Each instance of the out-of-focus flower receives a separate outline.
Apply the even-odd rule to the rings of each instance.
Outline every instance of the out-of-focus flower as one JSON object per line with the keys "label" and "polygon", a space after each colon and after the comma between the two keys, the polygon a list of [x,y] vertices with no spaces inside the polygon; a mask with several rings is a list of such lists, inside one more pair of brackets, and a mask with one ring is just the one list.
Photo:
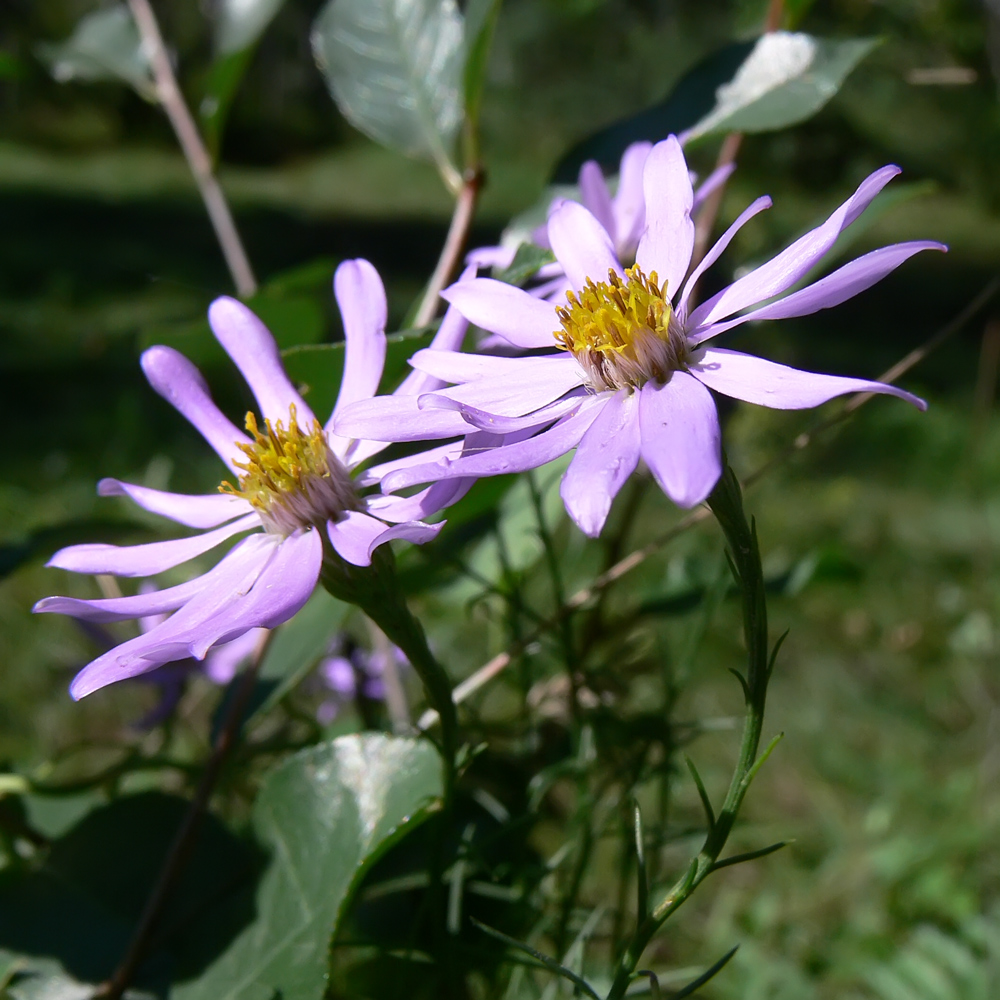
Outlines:
{"label": "out-of-focus flower", "polygon": [[384,674],[387,666],[386,657],[392,656],[396,667],[409,667],[409,662],[399,648],[391,645],[384,649],[367,650],[350,642],[341,640],[337,642],[333,652],[320,662],[317,673],[330,696],[323,700],[317,710],[317,720],[325,726],[334,720],[345,703],[353,702],[359,694],[372,701],[379,701],[385,698]]}
{"label": "out-of-focus flower", "polygon": [[[605,229],[619,261],[627,265],[634,261],[639,241],[644,229],[646,213],[643,185],[643,174],[646,161],[654,145],[649,142],[638,142],[627,147],[621,159],[616,190],[613,195],[598,163],[594,160],[586,161],[580,168],[578,181],[579,201]],[[514,231],[499,246],[478,248],[467,254],[467,261],[481,268],[490,267],[500,269],[510,267],[524,234]],[[536,276],[540,283],[530,289],[531,294],[554,301],[563,301],[571,285],[559,259],[542,266]],[[728,164],[713,171],[693,193],[692,214],[696,215],[706,198],[728,178],[735,166]],[[544,249],[553,249],[545,224],[530,231],[531,242]],[[569,199],[557,197],[549,207],[549,213]]]}
{"label": "out-of-focus flower", "polygon": [[[133,596],[92,600],[53,596],[37,603],[35,611],[65,613],[97,623],[167,614],[164,620],[92,661],[72,681],[70,692],[77,699],[108,684],[187,657],[202,661],[209,651],[259,628],[272,628],[291,618],[306,602],[317,582],[325,555],[358,566],[368,566],[374,549],[397,537],[422,544],[441,528],[422,521],[462,495],[469,484],[454,480],[407,498],[363,494],[361,487],[377,482],[377,472],[351,479],[351,470],[383,449],[384,443],[340,437],[333,432],[333,416],[345,406],[376,393],[386,357],[386,300],[380,277],[368,261],[354,260],[340,264],[333,285],[344,323],[346,343],[344,378],[332,417],[322,426],[286,376],[274,338],[251,310],[232,298],[219,298],[208,311],[212,331],[250,385],[263,417],[262,427],[253,413],[246,415],[247,437],[215,405],[197,368],[177,351],[162,345],[145,351],[141,364],[151,385],[186,417],[219,455],[237,482],[224,481],[216,493],[202,496],[178,495],[111,479],[102,480],[98,491],[105,496],[128,496],[142,508],[201,531],[191,537],[127,547],[104,544],[75,545],[57,552],[48,565],[77,572],[133,577],[150,577],[189,561],[236,536],[246,534],[211,570],[177,586]],[[451,309],[434,339],[433,348],[456,349],[468,324]],[[420,394],[443,383],[415,371],[396,392]]]}
{"label": "out-of-focus flower", "polygon": [[[582,205],[568,201],[556,207],[547,224],[551,247],[574,287],[561,307],[487,277],[457,282],[442,294],[472,322],[523,349],[561,348],[563,355],[504,358],[422,350],[410,362],[415,368],[456,385],[422,395],[416,403],[428,414],[440,409],[460,412],[471,425],[493,433],[531,435],[495,448],[394,471],[383,478],[383,490],[391,491],[452,476],[482,476],[530,470],[576,449],[560,488],[569,515],[590,537],[599,535],[615,495],[642,458],[666,494],[680,506],[691,507],[705,500],[721,474],[720,425],[711,390],[745,401],[782,409],[813,407],[843,393],[864,391],[894,394],[924,409],[924,402],[897,387],[867,380],[804,372],[743,353],[705,345],[712,338],[747,321],[802,316],[837,305],[880,280],[916,252],[946,247],[925,241],[896,244],[870,252],[798,291],[785,294],[815,266],[899,169],[891,165],[874,172],[823,224],[695,308],[689,299],[699,279],[748,220],[771,203],[765,196],[751,204],[693,269],[692,186],[680,144],[674,136],[652,148],[642,174],[647,219],[633,266],[624,269],[605,227]],[[380,401],[372,400],[365,406],[342,410],[335,424],[339,433],[383,437],[391,431],[379,418]]]}

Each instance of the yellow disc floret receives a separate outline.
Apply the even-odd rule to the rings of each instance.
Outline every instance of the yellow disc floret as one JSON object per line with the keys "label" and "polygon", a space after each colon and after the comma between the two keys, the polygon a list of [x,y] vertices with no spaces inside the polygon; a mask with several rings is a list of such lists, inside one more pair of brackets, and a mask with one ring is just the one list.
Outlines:
{"label": "yellow disc floret", "polygon": [[567,291],[568,305],[556,309],[562,328],[554,334],[558,343],[573,354],[587,372],[592,388],[599,390],[638,387],[651,380],[666,382],[672,372],[682,367],[688,354],[684,334],[672,323],[673,313],[665,288],[660,288],[655,270],[647,277],[638,265],[626,269],[624,278],[610,269],[607,282],[595,282],[589,278],[580,293]]}
{"label": "yellow disc floret", "polygon": [[239,476],[239,488],[225,481],[219,487],[220,492],[246,499],[260,515],[265,527],[274,533],[286,535],[297,529],[339,519],[346,510],[359,509],[359,502],[347,470],[330,450],[325,433],[317,420],[306,433],[298,426],[294,403],[290,408],[288,428],[280,421],[265,420],[265,428],[262,432],[252,411],[246,415],[246,428],[254,438],[253,444],[237,443],[247,461],[232,463],[244,473]]}

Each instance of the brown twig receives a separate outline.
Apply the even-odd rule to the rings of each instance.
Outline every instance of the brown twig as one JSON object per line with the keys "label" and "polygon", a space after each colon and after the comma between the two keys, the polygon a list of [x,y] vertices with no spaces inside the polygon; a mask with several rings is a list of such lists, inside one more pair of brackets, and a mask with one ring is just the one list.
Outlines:
{"label": "brown twig", "polygon": [[188,860],[195,841],[195,837],[226,759],[236,740],[248,701],[255,687],[259,670],[274,632],[270,629],[259,644],[251,663],[244,671],[224,718],[210,756],[205,766],[195,795],[168,851],[156,881],[149,895],[126,952],[114,974],[95,994],[101,1000],[120,1000],[145,957],[170,893]]}
{"label": "brown twig", "polygon": [[440,294],[457,268],[471,225],[483,180],[483,173],[477,169],[469,169],[464,174],[461,188],[457,197],[450,225],[442,251],[414,320],[414,327],[426,326],[433,319],[437,309]]}
{"label": "brown twig", "polygon": [[200,192],[238,294],[242,297],[249,297],[257,291],[257,282],[224,194],[215,176],[211,157],[203,141],[177,82],[155,15],[148,0],[127,0],[139,32],[152,72],[158,100],[170,121]]}
{"label": "brown twig", "polygon": [[[625,557],[599,576],[589,585],[573,594],[552,618],[536,628],[506,651],[498,654],[453,689],[453,700],[457,706],[503,672],[518,655],[567,615],[586,605],[604,589],[630,572],[668,543],[692,527],[712,517],[708,507],[700,507],[687,514],[666,532]],[[955,317],[926,341],[879,376],[878,381],[891,384],[923,360],[971,320],[1000,290],[1000,276],[991,280],[973,300]],[[875,393],[859,393],[848,400],[836,414],[820,422],[809,431],[798,435],[792,443],[741,481],[744,488],[753,486],[770,471],[810,445],[818,435],[838,425],[874,397]],[[419,720],[416,727],[423,732],[437,722],[437,715],[433,710],[426,710]]]}

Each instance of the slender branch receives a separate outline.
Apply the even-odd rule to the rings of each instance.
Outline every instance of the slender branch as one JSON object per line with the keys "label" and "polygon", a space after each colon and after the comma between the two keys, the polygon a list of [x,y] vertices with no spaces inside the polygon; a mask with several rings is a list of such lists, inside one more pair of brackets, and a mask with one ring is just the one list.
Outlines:
{"label": "slender branch", "polygon": [[199,189],[238,294],[242,297],[249,297],[257,291],[257,282],[224,194],[215,176],[211,157],[204,143],[179,87],[154,13],[148,0],[127,0],[151,67],[158,99],[169,119]]}
{"label": "slender branch", "polygon": [[244,671],[224,719],[193,799],[165,858],[156,881],[149,895],[124,957],[110,980],[104,984],[95,995],[103,1000],[120,1000],[145,957],[165,904],[178,878],[189,860],[197,832],[224,764],[237,738],[247,704],[256,684],[260,667],[274,632],[270,629],[259,643],[253,659]]}
{"label": "slender branch", "polygon": [[[691,511],[667,531],[639,549],[635,550],[595,578],[593,582],[570,596],[556,616],[534,630],[506,651],[498,654],[453,689],[453,699],[456,705],[462,703],[504,671],[523,650],[554,625],[556,617],[571,613],[586,605],[606,588],[629,573],[679,535],[710,517],[709,509],[703,507]],[[937,331],[927,340],[878,377],[878,381],[892,384],[922,361],[960,330],[995,297],[1000,289],[1000,277],[992,279],[951,321]],[[743,480],[743,486],[749,488],[774,469],[808,446],[822,433],[842,423],[876,394],[859,393],[848,400],[837,413],[815,425],[812,429],[799,435],[783,450],[755,470]],[[417,729],[424,731],[437,723],[437,714],[429,709],[419,719]]]}
{"label": "slender branch", "polygon": [[432,321],[438,307],[439,296],[456,270],[469,233],[483,179],[483,173],[476,169],[470,169],[465,172],[443,248],[437,264],[428,284],[424,297],[414,318],[414,327],[424,327]]}

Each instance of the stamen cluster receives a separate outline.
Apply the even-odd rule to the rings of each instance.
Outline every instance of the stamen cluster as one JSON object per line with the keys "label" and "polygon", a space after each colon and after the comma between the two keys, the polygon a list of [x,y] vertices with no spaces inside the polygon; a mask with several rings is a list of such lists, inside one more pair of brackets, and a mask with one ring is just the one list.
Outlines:
{"label": "stamen cluster", "polygon": [[673,320],[673,311],[655,271],[647,277],[638,265],[626,269],[624,279],[611,269],[606,283],[588,279],[581,292],[567,291],[568,305],[556,309],[563,330],[555,333],[556,341],[572,354],[586,371],[591,387],[598,391],[640,387],[650,381],[666,382],[673,371],[683,368],[688,353],[684,336]]}
{"label": "stamen cluster", "polygon": [[219,488],[220,492],[246,499],[259,513],[266,529],[274,534],[287,535],[298,529],[338,520],[346,510],[360,510],[360,503],[347,470],[330,450],[322,426],[315,420],[307,434],[298,425],[294,403],[290,408],[288,428],[280,421],[265,420],[265,431],[261,431],[252,412],[247,413],[245,426],[255,440],[253,444],[238,444],[248,461],[233,463],[245,473],[239,477],[239,489],[224,481]]}

